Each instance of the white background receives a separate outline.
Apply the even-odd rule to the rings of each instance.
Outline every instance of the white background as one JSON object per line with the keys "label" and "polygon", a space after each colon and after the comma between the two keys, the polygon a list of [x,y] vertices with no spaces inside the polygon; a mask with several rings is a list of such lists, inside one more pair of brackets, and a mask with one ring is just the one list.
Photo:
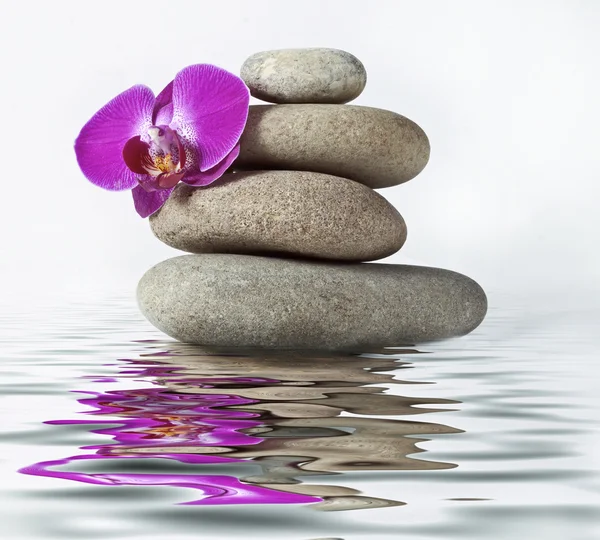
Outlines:
{"label": "white background", "polygon": [[599,106],[600,1],[322,1],[131,1],[2,1],[1,55],[2,152],[1,275],[7,295],[65,294],[86,291],[133,291],[140,276],[155,263],[178,253],[155,240],[147,222],[135,214],[130,194],[105,192],[87,182],[77,168],[72,141],[89,117],[115,95],[136,83],[149,84],[157,93],[182,67],[195,63],[213,63],[237,73],[247,55],[272,48],[328,46],[348,50],[361,59],[368,70],[368,86],[355,104],[391,109],[415,120],[428,134],[432,147],[431,161],[423,173],[411,182],[382,191],[408,221],[409,239],[404,249],[391,262],[413,261],[457,270],[476,278],[488,291],[541,292],[550,300],[569,299],[574,293],[597,290],[600,262],[597,238],[599,230]]}

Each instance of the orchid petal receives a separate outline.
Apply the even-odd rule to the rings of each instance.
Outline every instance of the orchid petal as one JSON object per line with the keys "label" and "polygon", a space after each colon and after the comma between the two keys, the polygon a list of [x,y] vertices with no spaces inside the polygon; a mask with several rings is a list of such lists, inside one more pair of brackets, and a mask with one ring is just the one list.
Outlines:
{"label": "orchid petal", "polygon": [[186,67],[176,75],[173,85],[173,120],[170,125],[182,138],[199,151],[200,171],[206,171],[218,164],[229,154],[238,142],[246,123],[249,105],[249,91],[243,81],[236,76],[218,67],[207,64],[199,64]]}
{"label": "orchid petal", "polygon": [[137,184],[136,175],[126,166],[122,155],[123,149],[128,140],[144,131],[150,127],[154,96],[148,86],[136,85],[117,96],[98,111],[83,127],[75,143],[75,151],[79,165],[83,173],[90,182],[104,189],[116,191],[130,189]]}
{"label": "orchid petal", "polygon": [[146,218],[160,209],[167,200],[173,189],[167,189],[149,192],[145,190],[139,185],[132,189],[135,209],[142,218]]}
{"label": "orchid petal", "polygon": [[137,179],[138,181],[138,187],[142,187],[146,192],[152,192],[160,190],[161,188],[158,182],[158,177],[149,174],[139,175]]}
{"label": "orchid petal", "polygon": [[159,94],[156,99],[152,116],[154,126],[155,125],[168,125],[171,123],[173,116],[173,105],[172,101],[173,87],[173,81],[171,81]]}
{"label": "orchid petal", "polygon": [[193,186],[205,186],[215,181],[223,175],[239,155],[240,151],[240,146],[238,143],[234,148],[220,163],[204,172],[198,172],[183,179],[183,182]]}

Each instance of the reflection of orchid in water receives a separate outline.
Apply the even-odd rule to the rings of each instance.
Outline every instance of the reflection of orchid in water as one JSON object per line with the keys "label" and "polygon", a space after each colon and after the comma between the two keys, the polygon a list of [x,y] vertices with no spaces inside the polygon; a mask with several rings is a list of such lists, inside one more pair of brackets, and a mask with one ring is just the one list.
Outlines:
{"label": "reflection of orchid in water", "polygon": [[[232,446],[237,447],[259,443],[261,439],[240,433],[239,430],[261,426],[260,422],[250,420],[258,415],[250,412],[222,410],[224,406],[250,404],[252,400],[226,395],[197,396],[176,394],[162,389],[151,388],[109,392],[105,394],[89,393],[93,396],[79,401],[96,409],[86,414],[120,416],[119,420],[54,420],[45,423],[56,425],[75,424],[84,425],[95,424],[120,426],[93,430],[94,433],[109,435],[120,444],[106,444],[82,447],[87,450],[96,450],[96,454],[74,456],[60,460],[43,462],[21,469],[21,473],[73,480],[96,485],[169,485],[194,488],[203,492],[201,499],[184,504],[201,504],[302,503],[320,501],[318,498],[281,492],[241,482],[236,478],[222,475],[113,473],[100,474],[54,471],[53,467],[89,460],[136,459],[143,457],[162,458],[192,464],[213,464],[244,461],[205,453],[226,451]],[[181,453],[181,447],[202,449],[202,453]],[[169,452],[170,447],[178,453]]]}
{"label": "reflection of orchid in water", "polygon": [[[259,439],[242,434],[238,430],[259,426],[260,422],[248,420],[258,415],[241,411],[230,411],[219,409],[228,406],[250,404],[249,400],[233,396],[224,395],[208,396],[196,396],[172,393],[161,388],[151,388],[111,392],[107,394],[96,394],[91,398],[78,400],[83,404],[89,405],[97,409],[89,414],[116,414],[121,417],[134,417],[130,420],[121,421],[124,425],[118,428],[111,428],[95,432],[113,435],[115,440],[132,449],[137,447],[148,448],[157,444],[161,446],[181,446],[185,444],[195,444],[203,447],[220,445],[231,446],[239,446],[259,443]],[[75,421],[49,421],[50,424],[85,423],[76,419]],[[124,451],[124,446],[118,446],[113,451]]]}
{"label": "reflection of orchid in water", "polygon": [[210,432],[209,426],[203,424],[199,425],[188,422],[188,418],[184,416],[166,415],[157,415],[156,420],[160,422],[159,426],[152,427],[145,430],[148,438],[165,440],[173,439],[200,440],[201,436]]}

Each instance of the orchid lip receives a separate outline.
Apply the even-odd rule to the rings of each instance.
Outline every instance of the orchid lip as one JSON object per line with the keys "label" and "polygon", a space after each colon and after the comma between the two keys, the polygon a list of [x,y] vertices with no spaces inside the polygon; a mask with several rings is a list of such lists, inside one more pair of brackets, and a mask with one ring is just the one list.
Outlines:
{"label": "orchid lip", "polygon": [[122,153],[125,164],[131,171],[137,174],[150,174],[150,170],[155,169],[154,163],[149,153],[149,144],[141,140],[141,136],[134,136],[125,143]]}

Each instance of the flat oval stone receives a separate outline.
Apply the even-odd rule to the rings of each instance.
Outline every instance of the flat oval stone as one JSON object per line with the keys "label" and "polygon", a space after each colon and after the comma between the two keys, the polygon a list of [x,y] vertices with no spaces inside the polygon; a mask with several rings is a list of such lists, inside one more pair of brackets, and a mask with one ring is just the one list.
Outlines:
{"label": "flat oval stone", "polygon": [[241,67],[241,77],[249,88],[252,95],[261,100],[273,103],[327,103],[336,104],[345,103],[354,99],[360,95],[366,85],[367,75],[364,66],[355,56],[342,50],[327,48],[306,48],[304,49],[287,49],[259,52],[249,57]]}
{"label": "flat oval stone", "polygon": [[401,248],[406,239],[406,225],[401,216],[385,198],[362,184],[346,179],[319,173],[294,171],[247,171],[227,174],[208,188],[195,188],[182,183],[178,185],[161,210],[150,218],[151,227],[156,237],[173,248],[194,253],[280,254],[337,260],[356,261],[376,260],[391,255]]}
{"label": "flat oval stone", "polygon": [[375,346],[396,346],[442,339],[465,334],[477,327],[485,316],[487,305],[485,293],[477,283],[462,274],[437,268],[372,263],[360,264],[314,262],[231,254],[205,254],[176,257],[160,263],[148,271],[139,282],[137,293],[141,310],[151,323],[170,336],[181,341],[209,346],[254,347],[285,349],[363,350]]}
{"label": "flat oval stone", "polygon": [[251,106],[247,124],[241,139],[241,153],[235,165],[250,168],[300,170],[326,173],[351,179],[373,188],[382,188],[397,185],[414,178],[427,164],[430,152],[429,141],[421,128],[409,119],[390,111],[375,108],[347,105],[308,104],[304,105],[267,105]]}

